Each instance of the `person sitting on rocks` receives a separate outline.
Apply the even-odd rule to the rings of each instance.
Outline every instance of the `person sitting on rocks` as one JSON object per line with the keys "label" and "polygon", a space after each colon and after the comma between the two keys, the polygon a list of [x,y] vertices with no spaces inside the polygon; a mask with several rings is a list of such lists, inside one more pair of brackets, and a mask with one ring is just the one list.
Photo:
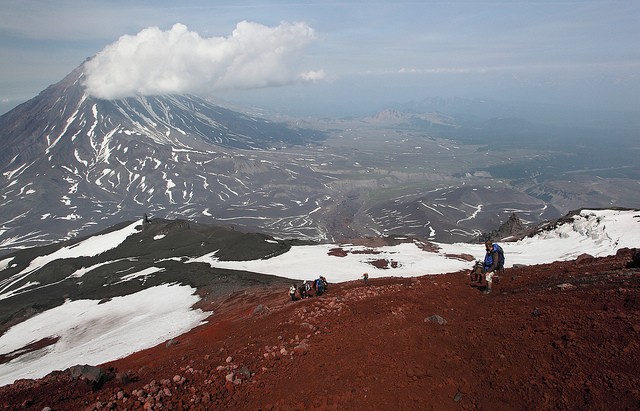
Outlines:
{"label": "person sitting on rocks", "polygon": [[489,239],[485,243],[486,254],[483,262],[482,271],[486,281],[486,285],[482,293],[488,294],[492,292],[492,288],[493,277],[496,272],[504,269],[504,254],[502,248]]}

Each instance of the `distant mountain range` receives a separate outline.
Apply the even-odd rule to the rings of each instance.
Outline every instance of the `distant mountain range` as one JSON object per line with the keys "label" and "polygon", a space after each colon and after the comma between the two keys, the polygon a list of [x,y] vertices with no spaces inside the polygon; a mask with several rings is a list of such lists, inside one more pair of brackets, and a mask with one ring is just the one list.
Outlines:
{"label": "distant mountain range", "polygon": [[[635,142],[627,130],[570,128],[542,125],[515,117],[481,117],[494,114],[519,112],[513,106],[458,99],[431,99],[390,107],[368,117],[358,119],[277,121],[190,95],[139,97],[110,101],[91,98],[83,88],[84,67],[80,66],[57,84],[52,85],[36,97],[0,117],[0,194],[0,254],[74,238],[105,229],[120,221],[143,217],[185,219],[200,223],[232,226],[247,231],[267,233],[277,238],[329,242],[376,235],[405,235],[446,242],[472,241],[495,229],[515,212],[528,223],[539,223],[580,207],[634,206],[637,202],[637,167]],[[608,149],[602,150],[603,135]]]}

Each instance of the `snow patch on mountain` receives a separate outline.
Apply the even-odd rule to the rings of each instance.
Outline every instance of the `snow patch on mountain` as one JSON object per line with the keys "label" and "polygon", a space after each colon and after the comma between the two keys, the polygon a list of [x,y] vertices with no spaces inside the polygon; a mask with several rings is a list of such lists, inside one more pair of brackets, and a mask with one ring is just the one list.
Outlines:
{"label": "snow patch on mountain", "polygon": [[[414,276],[452,272],[469,268],[469,262],[454,257],[464,254],[475,256],[481,260],[484,255],[484,244],[457,243],[451,244],[435,243],[440,248],[436,253],[424,252],[419,241],[393,246],[370,248],[361,246],[343,245],[339,246],[348,254],[343,257],[332,256],[328,252],[337,245],[293,246],[289,252],[266,260],[238,261],[220,261],[213,255],[203,256],[195,260],[208,262],[212,267],[248,271],[287,277],[313,279],[323,274],[330,282],[350,281],[360,278],[363,272],[368,272],[371,278],[389,276]],[[571,260],[584,253],[597,257],[612,255],[620,248],[634,248],[640,246],[640,212],[632,210],[582,210],[581,214],[574,216],[574,223],[561,225],[554,230],[546,231],[518,241],[503,244],[506,256],[506,268],[516,264],[529,265]],[[381,259],[396,262],[397,268],[389,269],[379,269],[372,266],[372,261]]]}
{"label": "snow patch on mountain", "polygon": [[11,285],[25,278],[50,262],[58,259],[84,257],[91,257],[117,247],[128,237],[138,231],[138,227],[142,225],[142,221],[137,221],[122,229],[100,235],[93,236],[76,244],[62,248],[50,254],[38,257],[31,261],[28,267],[16,274],[6,279],[0,281],[0,300],[2,300],[16,294],[15,290],[7,292]]}
{"label": "snow patch on mountain", "polygon": [[98,364],[126,356],[178,336],[203,323],[210,313],[190,308],[199,300],[194,288],[172,284],[153,287],[128,296],[117,297],[103,303],[93,300],[68,301],[62,305],[42,313],[13,327],[0,338],[0,352],[5,355],[20,352],[25,346],[47,339],[58,341],[0,365],[0,385],[9,384],[20,378],[40,378],[55,370],[62,370],[79,363]]}

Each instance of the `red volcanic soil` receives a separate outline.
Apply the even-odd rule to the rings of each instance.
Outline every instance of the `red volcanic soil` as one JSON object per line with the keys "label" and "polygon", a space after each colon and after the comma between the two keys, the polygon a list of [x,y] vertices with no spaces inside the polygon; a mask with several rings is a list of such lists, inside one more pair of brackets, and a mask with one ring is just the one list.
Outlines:
{"label": "red volcanic soil", "polygon": [[294,302],[288,300],[288,289],[259,288],[236,293],[223,300],[203,302],[204,308],[215,311],[208,323],[168,343],[101,366],[107,373],[105,382],[96,385],[72,377],[69,371],[57,372],[39,380],[22,380],[0,389],[0,409],[57,410],[125,409],[202,410],[220,409],[243,410],[513,410],[640,409],[640,269],[627,267],[637,250],[621,250],[617,256],[595,259],[584,255],[576,261],[507,269],[489,296],[470,286],[466,272],[413,278],[370,278],[368,287],[360,281],[330,285],[325,295]]}

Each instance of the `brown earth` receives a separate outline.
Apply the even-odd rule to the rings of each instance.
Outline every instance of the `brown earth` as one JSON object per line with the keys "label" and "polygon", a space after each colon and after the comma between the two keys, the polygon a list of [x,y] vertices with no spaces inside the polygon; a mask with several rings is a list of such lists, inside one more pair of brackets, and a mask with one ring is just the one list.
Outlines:
{"label": "brown earth", "polygon": [[106,372],[105,381],[95,384],[72,378],[70,371],[56,372],[40,380],[22,380],[0,389],[0,409],[57,410],[129,409],[200,410],[220,409],[243,410],[608,410],[640,410],[640,268],[628,268],[636,250],[622,250],[615,256],[595,259],[585,255],[575,261],[507,269],[489,296],[470,286],[466,272],[411,278],[371,278],[368,286],[359,281],[330,285],[326,295],[293,302],[288,300],[287,289],[255,288],[215,301],[203,300],[202,307],[214,311],[209,323],[162,345],[101,366]]}

